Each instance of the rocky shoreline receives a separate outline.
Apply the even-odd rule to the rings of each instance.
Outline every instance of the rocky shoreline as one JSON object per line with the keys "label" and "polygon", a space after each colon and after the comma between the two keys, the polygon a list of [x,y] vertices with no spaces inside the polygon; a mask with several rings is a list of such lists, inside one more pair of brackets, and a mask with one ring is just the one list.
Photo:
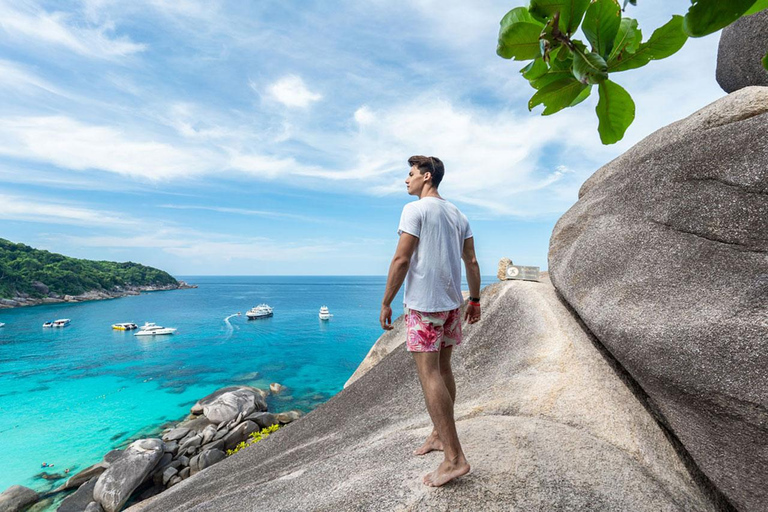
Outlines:
{"label": "rocky shoreline", "polygon": [[[160,431],[160,436],[135,440],[122,450],[116,449],[107,453],[101,461],[69,477],[64,484],[49,492],[40,493],[23,486],[12,486],[0,494],[0,512],[18,512],[26,510],[55,510],[59,512],[117,512],[128,503],[133,504],[152,497],[222,460],[245,444],[253,434],[267,429],[272,431],[299,418],[302,412],[294,410],[277,414],[268,412],[266,398],[271,392],[248,386],[229,386],[216,391],[198,401],[183,420]],[[63,474],[46,474],[47,480],[61,480],[68,476]],[[270,387],[273,394],[279,393],[285,388],[274,382]]]}
{"label": "rocky shoreline", "polygon": [[178,281],[178,284],[133,286],[116,287],[112,290],[92,290],[80,295],[60,295],[49,291],[47,286],[42,283],[34,283],[33,287],[46,297],[32,297],[26,294],[21,294],[10,299],[6,298],[0,298],[0,309],[6,309],[47,304],[70,303],[75,303],[88,301],[112,299],[136,295],[145,292],[166,291],[180,289],[188,289],[197,288],[197,285],[189,284],[183,281]]}

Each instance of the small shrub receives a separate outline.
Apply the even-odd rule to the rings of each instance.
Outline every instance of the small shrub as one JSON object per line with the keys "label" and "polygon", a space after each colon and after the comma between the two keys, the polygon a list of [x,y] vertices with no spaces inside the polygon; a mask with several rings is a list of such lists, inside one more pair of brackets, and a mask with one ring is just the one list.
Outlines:
{"label": "small shrub", "polygon": [[230,456],[237,452],[262,440],[278,430],[281,426],[275,424],[268,427],[264,428],[260,431],[251,433],[247,441],[243,441],[237,445],[234,449],[227,450],[227,456]]}

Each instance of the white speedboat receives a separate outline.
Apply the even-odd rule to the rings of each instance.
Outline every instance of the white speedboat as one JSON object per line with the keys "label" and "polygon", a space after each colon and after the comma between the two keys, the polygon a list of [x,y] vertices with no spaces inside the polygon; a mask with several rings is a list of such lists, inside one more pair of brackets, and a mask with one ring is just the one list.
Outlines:
{"label": "white speedboat", "polygon": [[327,306],[323,306],[320,308],[319,315],[319,319],[322,320],[331,320],[329,319],[333,316],[329,311],[329,310]]}
{"label": "white speedboat", "polygon": [[159,326],[154,323],[145,323],[138,332],[133,335],[136,336],[146,336],[167,335],[171,335],[175,333],[177,329],[175,328],[166,328],[162,326]]}
{"label": "white speedboat", "polygon": [[112,329],[125,331],[130,330],[136,329],[139,327],[134,323],[117,323],[112,325]]}
{"label": "white speedboat", "polygon": [[255,319],[271,317],[273,316],[273,308],[266,304],[261,304],[249,310],[246,314],[248,319]]}
{"label": "white speedboat", "polygon": [[52,327],[57,328],[65,327],[69,325],[72,321],[69,319],[59,319],[52,322]]}
{"label": "white speedboat", "polygon": [[0,323],[0,328],[5,326],[5,323],[1,322]]}

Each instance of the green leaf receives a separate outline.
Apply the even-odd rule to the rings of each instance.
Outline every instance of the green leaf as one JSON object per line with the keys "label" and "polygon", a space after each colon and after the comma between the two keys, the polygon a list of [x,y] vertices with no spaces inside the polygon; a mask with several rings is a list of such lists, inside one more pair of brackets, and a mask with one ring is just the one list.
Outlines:
{"label": "green leaf", "polygon": [[522,69],[521,68],[521,72],[524,78],[530,81],[533,81],[542,76],[548,72],[548,68],[546,64],[541,57],[538,57]]}
{"label": "green leaf", "polygon": [[589,86],[583,90],[577,97],[568,107],[572,107],[577,105],[585,100],[590,96],[592,88],[593,87]]}
{"label": "green leaf", "polygon": [[757,0],[752,7],[745,12],[743,16],[751,15],[766,9],[768,9],[768,0]]}
{"label": "green leaf", "polygon": [[763,66],[767,71],[768,69],[768,52],[761,61]]}
{"label": "green leaf", "polygon": [[579,26],[591,0],[531,0],[529,11],[535,16],[551,18],[559,11],[560,15],[558,27],[561,32],[569,34],[573,34]]}
{"label": "green leaf", "polygon": [[500,22],[502,28],[515,23],[524,22],[536,24],[542,27],[544,24],[534,18],[526,7],[518,7],[511,10],[504,16]]}
{"label": "green leaf", "polygon": [[538,90],[542,89],[552,83],[560,80],[573,77],[572,73],[569,68],[568,70],[556,71],[552,71],[535,80],[530,83],[532,87]]}
{"label": "green leaf", "polygon": [[602,143],[607,145],[615,143],[622,139],[626,131],[633,121],[635,116],[635,105],[630,95],[619,85],[609,80],[606,80],[599,85],[599,100],[596,110],[599,121],[598,129]]}
{"label": "green leaf", "polygon": [[649,61],[663,59],[677,52],[687,42],[687,36],[682,29],[683,17],[675,14],[670,21],[661,27],[655,30],[651,37],[647,42],[640,44],[634,53],[623,52],[608,61],[608,72],[614,72],[623,71],[638,68],[646,65]]}
{"label": "green leaf", "polygon": [[692,37],[701,37],[716,32],[740,18],[747,10],[755,4],[755,0],[692,0],[692,4],[685,16],[683,28],[686,34]]}
{"label": "green leaf", "polygon": [[578,97],[587,86],[581,83],[572,76],[568,76],[551,83],[536,92],[529,102],[529,110],[532,110],[536,105],[544,104],[545,108],[542,115],[551,115],[571,105]]}
{"label": "green leaf", "polygon": [[608,57],[607,62],[614,60],[622,51],[629,53],[635,53],[642,40],[642,31],[638,28],[638,24],[637,20],[629,18],[622,18],[620,24],[616,37],[613,44],[613,48]]}
{"label": "green leaf", "polygon": [[497,54],[505,59],[526,60],[535,59],[540,55],[539,46],[539,36],[543,27],[538,22],[516,21],[505,24],[504,22],[508,19],[509,13],[502,21],[498,39]]}
{"label": "green leaf", "polygon": [[573,76],[583,84],[596,84],[601,82],[608,78],[607,65],[605,61],[601,56],[594,52],[587,53],[577,48],[574,53],[573,68]]}
{"label": "green leaf", "polygon": [[582,26],[584,33],[591,44],[594,51],[606,59],[611,51],[621,23],[621,8],[616,0],[596,0],[587,10]]}

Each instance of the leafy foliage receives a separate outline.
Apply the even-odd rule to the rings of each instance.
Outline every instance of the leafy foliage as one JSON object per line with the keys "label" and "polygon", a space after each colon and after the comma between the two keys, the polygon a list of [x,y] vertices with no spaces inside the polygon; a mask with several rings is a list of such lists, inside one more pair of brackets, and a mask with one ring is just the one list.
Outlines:
{"label": "leafy foliage", "polygon": [[39,286],[32,286],[36,282],[43,283],[51,292],[61,295],[77,295],[93,290],[113,290],[117,287],[178,284],[178,281],[169,274],[161,270],[131,262],[120,263],[105,261],[96,261],[72,258],[8,241],[0,238],[0,298],[11,298],[22,292],[33,297],[43,297],[44,293]]}
{"label": "leafy foliage", "polygon": [[279,430],[280,426],[276,424],[264,428],[260,431],[251,433],[248,440],[240,443],[233,449],[227,450],[226,455],[230,456],[237,452],[262,440],[278,430]]}
{"label": "leafy foliage", "polygon": [[[536,91],[528,103],[529,110],[544,104],[542,115],[550,115],[581,103],[590,95],[592,87],[597,85],[600,96],[596,111],[599,122],[598,132],[604,145],[620,141],[635,118],[635,105],[628,92],[608,78],[611,74],[640,68],[652,61],[667,58],[681,49],[689,37],[700,37],[717,31],[742,17],[768,8],[768,0],[692,0],[686,16],[676,15],[668,22],[654,31],[646,42],[636,19],[621,16],[628,3],[636,6],[636,0],[624,0],[623,9],[618,0],[530,0],[530,7],[517,7],[508,12],[501,21],[497,50],[497,54],[506,59],[530,62],[520,72]],[[580,26],[589,46],[573,37]],[[768,54],[761,62],[768,70]]]}

